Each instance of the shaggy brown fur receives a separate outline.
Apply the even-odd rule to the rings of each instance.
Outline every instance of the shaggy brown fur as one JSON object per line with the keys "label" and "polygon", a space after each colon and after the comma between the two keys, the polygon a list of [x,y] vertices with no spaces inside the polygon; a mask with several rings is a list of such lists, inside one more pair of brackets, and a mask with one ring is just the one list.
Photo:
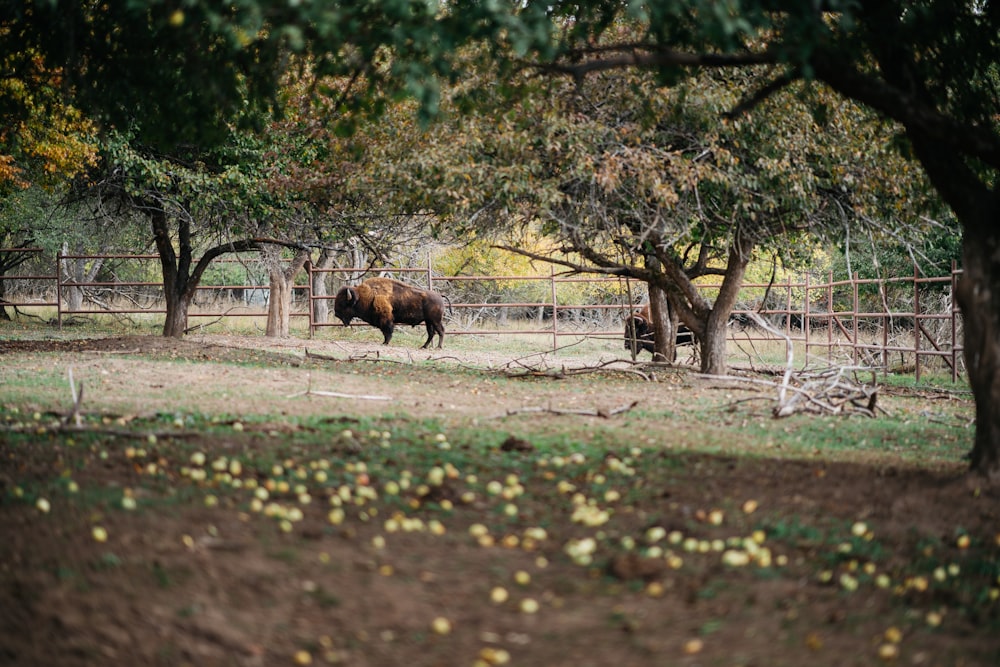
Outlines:
{"label": "shaggy brown fur", "polygon": [[443,325],[444,301],[439,294],[407,285],[395,280],[384,278],[373,278],[353,287],[343,287],[334,299],[334,314],[348,327],[353,318],[358,318],[382,331],[385,345],[390,342],[396,324],[417,325],[425,322],[428,338],[422,348],[428,348],[436,333],[438,337],[438,348],[442,347],[445,329]]}

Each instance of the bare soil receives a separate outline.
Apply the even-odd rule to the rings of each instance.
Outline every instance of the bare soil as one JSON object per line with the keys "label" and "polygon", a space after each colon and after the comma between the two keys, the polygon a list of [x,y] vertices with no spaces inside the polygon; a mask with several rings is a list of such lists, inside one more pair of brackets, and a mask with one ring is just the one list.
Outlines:
{"label": "bare soil", "polygon": [[[928,440],[909,440],[871,422],[884,447],[828,452],[788,444],[811,429],[853,429],[856,418],[771,420],[767,392],[747,384],[698,378],[687,369],[653,369],[656,382],[645,382],[628,367],[571,375],[566,369],[599,367],[614,353],[521,359],[487,351],[417,350],[369,343],[202,336],[180,340],[133,337],[0,342],[0,664],[25,665],[737,665],[998,665],[1000,653],[1000,493],[967,476],[959,452],[968,441],[971,400],[961,392],[887,390],[881,402],[901,425],[919,421]],[[66,376],[70,367],[88,419],[80,429],[52,425],[72,404]],[[270,509],[254,509],[249,481],[269,488]],[[591,537],[597,546],[591,563],[575,559],[573,549]],[[122,498],[134,498],[137,510],[122,509]],[[390,431],[408,434],[401,443],[386,437]],[[329,517],[340,504],[342,523]]]}

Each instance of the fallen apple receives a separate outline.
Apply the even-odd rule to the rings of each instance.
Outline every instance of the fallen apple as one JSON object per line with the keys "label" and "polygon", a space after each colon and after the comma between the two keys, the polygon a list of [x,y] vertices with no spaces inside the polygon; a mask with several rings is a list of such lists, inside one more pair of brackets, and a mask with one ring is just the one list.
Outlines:
{"label": "fallen apple", "polygon": [[432,622],[431,627],[434,633],[440,635],[446,635],[450,633],[452,629],[451,621],[444,617],[436,617]]}

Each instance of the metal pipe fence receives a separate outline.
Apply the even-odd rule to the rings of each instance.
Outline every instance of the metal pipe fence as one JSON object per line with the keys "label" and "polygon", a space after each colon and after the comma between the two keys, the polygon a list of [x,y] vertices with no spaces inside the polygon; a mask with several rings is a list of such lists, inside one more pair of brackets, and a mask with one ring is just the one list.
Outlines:
{"label": "metal pipe fence", "polygon": [[[963,371],[961,315],[952,295],[962,272],[953,266],[948,276],[923,277],[915,267],[913,275],[882,279],[834,278],[831,272],[825,281],[801,280],[770,284],[744,283],[730,322],[729,339],[743,344],[780,340],[773,333],[750,323],[749,313],[760,315],[785,337],[804,348],[806,360],[818,358],[872,368],[912,371],[917,378],[936,361],[957,381]],[[548,274],[484,276],[470,275],[438,275],[429,260],[426,267],[322,268],[306,263],[305,284],[295,285],[292,317],[306,319],[310,338],[342,323],[318,319],[319,303],[335,300],[336,289],[314,290],[321,280],[337,286],[379,275],[401,279],[444,294],[450,303],[449,335],[541,335],[550,338],[553,350],[567,337],[623,340],[623,323],[646,286],[619,277],[559,275],[552,268]],[[56,310],[54,325],[62,327],[65,317],[104,314],[129,315],[138,314],[163,315],[162,279],[157,255],[105,255],[57,254],[54,268],[46,270],[42,249],[0,249],[0,253],[30,253],[35,261],[22,263],[25,269],[0,276],[0,308]],[[216,279],[206,273],[189,316],[197,318],[266,317],[269,292],[266,267],[254,256],[214,260],[219,269]],[[117,269],[96,280],[71,280],[60,269],[64,260],[119,262]],[[90,294],[86,305],[69,310],[67,295],[73,288]],[[707,282],[698,286],[710,300],[721,285]],[[111,298],[97,299],[96,292],[107,293]]]}

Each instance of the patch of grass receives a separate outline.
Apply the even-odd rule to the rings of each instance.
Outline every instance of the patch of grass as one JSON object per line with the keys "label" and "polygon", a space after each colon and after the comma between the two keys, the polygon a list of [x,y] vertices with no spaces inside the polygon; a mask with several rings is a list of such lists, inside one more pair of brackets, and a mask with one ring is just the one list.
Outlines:
{"label": "patch of grass", "polygon": [[170,588],[173,584],[172,578],[164,567],[157,562],[154,562],[151,569],[154,578],[158,587],[163,589]]}
{"label": "patch of grass", "polygon": [[309,596],[316,602],[318,606],[324,609],[329,609],[341,606],[342,602],[338,596],[328,591],[321,586],[320,586],[309,592]]}
{"label": "patch of grass", "polygon": [[278,550],[270,551],[267,556],[277,561],[288,564],[294,564],[298,563],[300,559],[300,555],[297,550],[290,548],[283,548]]}
{"label": "patch of grass", "polygon": [[117,554],[110,552],[103,552],[95,564],[95,569],[100,570],[113,570],[122,567],[122,560]]}
{"label": "patch of grass", "polygon": [[179,618],[188,619],[192,618],[201,613],[201,606],[195,602],[194,604],[187,605],[180,607],[177,611],[177,615]]}
{"label": "patch of grass", "polygon": [[938,462],[958,462],[972,448],[974,434],[969,429],[930,422],[925,420],[894,416],[874,418],[795,415],[780,421],[750,421],[741,432],[741,438],[764,445],[757,451],[768,456],[814,457],[818,455],[832,459],[931,463]]}
{"label": "patch of grass", "polygon": [[960,394],[967,394],[971,396],[971,390],[968,385],[967,378],[960,376],[957,381],[952,381],[950,371],[946,373],[941,371],[928,371],[922,370],[920,380],[913,374],[891,373],[886,375],[879,374],[877,380],[880,385],[917,390],[943,390]]}

